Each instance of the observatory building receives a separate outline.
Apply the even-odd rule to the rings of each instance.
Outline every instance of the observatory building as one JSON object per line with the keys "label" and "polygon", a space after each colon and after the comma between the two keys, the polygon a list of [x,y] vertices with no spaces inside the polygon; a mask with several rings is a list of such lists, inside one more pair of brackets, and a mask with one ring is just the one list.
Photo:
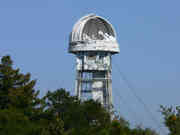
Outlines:
{"label": "observatory building", "polygon": [[112,25],[105,19],[101,17],[94,14],[91,14],[81,18],[74,26],[72,31],[70,35],[69,48],[69,53],[75,54],[76,58],[76,84],[75,88],[76,94],[80,100],[85,100],[92,99],[97,101],[101,103],[107,110],[111,109],[112,103],[112,79],[111,75],[112,67],[112,55],[119,53],[119,48],[118,44],[116,40],[116,34],[114,29]]}

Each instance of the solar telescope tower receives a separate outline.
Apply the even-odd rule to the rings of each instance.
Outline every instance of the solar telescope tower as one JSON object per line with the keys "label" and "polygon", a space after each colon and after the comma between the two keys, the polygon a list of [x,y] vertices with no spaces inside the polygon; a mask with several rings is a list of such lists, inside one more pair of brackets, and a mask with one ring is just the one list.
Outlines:
{"label": "solar telescope tower", "polygon": [[76,58],[76,84],[75,88],[76,94],[80,100],[85,100],[92,99],[97,101],[101,103],[104,107],[110,110],[112,106],[112,79],[111,75],[112,67],[112,55],[119,53],[119,48],[118,44],[116,40],[116,34],[114,29],[112,25],[105,19],[101,17],[94,14],[89,14],[89,15],[82,17],[74,26],[72,31],[70,35],[69,48],[69,53],[75,54]]}

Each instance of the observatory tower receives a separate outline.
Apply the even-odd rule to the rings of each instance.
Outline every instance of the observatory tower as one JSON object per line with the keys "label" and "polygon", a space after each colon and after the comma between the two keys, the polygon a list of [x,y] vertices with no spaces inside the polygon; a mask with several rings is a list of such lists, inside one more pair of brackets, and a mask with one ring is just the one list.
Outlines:
{"label": "observatory tower", "polygon": [[76,84],[75,88],[78,98],[82,100],[92,99],[98,101],[103,105],[109,110],[112,105],[112,80],[111,76],[112,66],[111,64],[112,60],[112,55],[119,53],[119,48],[118,44],[116,40],[116,35],[115,31],[110,23],[105,19],[99,16],[93,15],[95,14],[91,14],[81,18],[74,26],[70,36],[69,47],[69,53],[72,53],[76,55]]}

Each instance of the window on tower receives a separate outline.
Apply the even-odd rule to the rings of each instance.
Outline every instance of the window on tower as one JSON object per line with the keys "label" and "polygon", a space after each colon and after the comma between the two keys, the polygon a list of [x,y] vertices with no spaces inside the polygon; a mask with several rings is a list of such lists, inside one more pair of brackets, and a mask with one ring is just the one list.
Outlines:
{"label": "window on tower", "polygon": [[95,52],[89,52],[87,56],[87,59],[90,60],[96,60],[97,53]]}

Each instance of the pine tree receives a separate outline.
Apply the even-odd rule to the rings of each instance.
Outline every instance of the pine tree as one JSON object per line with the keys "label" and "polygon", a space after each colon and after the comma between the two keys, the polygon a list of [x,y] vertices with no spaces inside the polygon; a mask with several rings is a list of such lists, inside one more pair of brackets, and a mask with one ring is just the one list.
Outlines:
{"label": "pine tree", "polygon": [[14,69],[13,66],[13,62],[10,57],[11,56],[5,56],[1,59],[0,70],[0,135],[13,135],[11,134],[18,135],[64,135],[63,122],[60,118],[60,117],[51,112],[46,111],[43,100],[38,98],[38,93],[40,93],[34,89],[36,82],[35,80],[31,80],[31,76],[30,73],[24,74],[20,73],[20,69]]}
{"label": "pine tree", "polygon": [[34,108],[36,106],[37,102],[38,91],[35,91],[34,87],[36,82],[35,80],[30,80],[31,75],[30,74],[30,73],[25,74],[25,75],[21,73],[19,69],[13,69],[13,62],[10,57],[11,56],[4,56],[1,61],[0,68],[0,109],[6,109],[10,107],[13,107],[27,111],[30,109]]}

